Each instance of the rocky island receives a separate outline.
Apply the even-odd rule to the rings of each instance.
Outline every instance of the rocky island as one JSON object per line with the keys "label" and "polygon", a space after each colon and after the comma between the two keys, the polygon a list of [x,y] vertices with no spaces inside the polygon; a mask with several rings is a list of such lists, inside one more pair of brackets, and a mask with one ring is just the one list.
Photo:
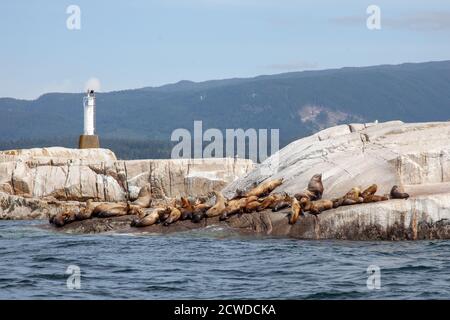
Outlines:
{"label": "rocky island", "polygon": [[[204,219],[197,223],[187,220],[165,226],[161,223],[139,228],[131,227],[136,215],[128,214],[117,217],[96,217],[66,224],[60,228],[50,227],[60,232],[82,233],[111,232],[141,232],[160,233],[185,231],[210,225],[220,225],[236,233],[314,239],[387,240],[450,239],[450,122],[422,123],[404,123],[400,121],[391,122],[341,125],[321,131],[313,135],[293,142],[259,165],[243,159],[196,159],[119,161],[111,151],[102,149],[89,149],[83,150],[52,148],[8,151],[0,152],[0,219],[48,219],[66,211],[80,212],[87,209],[86,201],[97,203],[129,203],[137,199],[142,188],[148,188],[154,206],[170,203],[181,197],[204,198],[212,206],[217,200],[217,194],[221,194],[228,202],[236,196],[236,191],[245,192],[268,181],[281,180],[273,192],[292,196],[306,188],[312,176],[321,173],[324,189],[322,199],[337,199],[356,186],[362,190],[374,184],[380,197],[387,195],[395,184],[410,196],[406,199],[394,199],[328,208],[319,214],[304,213],[291,225],[292,208],[284,208],[276,212],[266,208],[247,213],[240,212],[225,219],[215,216]],[[216,196],[210,195],[215,190]]]}

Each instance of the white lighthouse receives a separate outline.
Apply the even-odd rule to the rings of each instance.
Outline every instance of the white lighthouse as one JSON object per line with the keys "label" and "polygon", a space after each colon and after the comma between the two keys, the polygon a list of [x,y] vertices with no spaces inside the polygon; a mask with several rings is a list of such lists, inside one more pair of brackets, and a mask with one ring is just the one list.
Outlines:
{"label": "white lighthouse", "polygon": [[93,90],[88,90],[87,95],[83,98],[84,112],[84,135],[94,135],[95,133],[95,94]]}
{"label": "white lighthouse", "polygon": [[83,98],[84,120],[84,130],[83,135],[80,136],[79,143],[79,149],[94,148],[99,148],[99,140],[97,135],[95,135],[95,111],[96,105],[95,94],[94,90],[87,90],[87,95]]}

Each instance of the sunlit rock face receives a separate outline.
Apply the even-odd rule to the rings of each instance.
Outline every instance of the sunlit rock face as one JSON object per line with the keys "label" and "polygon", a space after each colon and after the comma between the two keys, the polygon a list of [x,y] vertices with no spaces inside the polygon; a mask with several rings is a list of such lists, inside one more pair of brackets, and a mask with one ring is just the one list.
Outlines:
{"label": "sunlit rock face", "polygon": [[50,197],[57,200],[66,201],[72,200],[81,201],[92,199],[99,201],[122,201],[136,198],[141,187],[149,183],[151,184],[153,196],[157,198],[204,195],[213,190],[219,190],[229,183],[253,169],[253,162],[249,160],[228,158],[220,159],[188,159],[144,160],[121,161],[117,159],[112,151],[104,149],[89,149],[43,148],[41,149],[17,150],[0,152],[0,192],[18,196],[32,197],[40,199]]}
{"label": "sunlit rock face", "polygon": [[269,178],[284,178],[284,183],[276,190],[294,193],[305,188],[310,178],[317,173],[322,173],[325,190],[323,198],[329,198],[341,196],[354,186],[364,187],[376,182],[380,194],[388,193],[393,185],[401,185],[407,190],[430,184],[450,183],[450,122],[406,124],[400,121],[392,121],[387,123],[354,124],[337,126],[319,132],[311,136],[293,142],[268,159],[247,175],[235,181],[226,187],[224,191],[226,195],[231,196],[236,189],[248,189],[254,182],[258,183]]}
{"label": "sunlit rock face", "polygon": [[[284,178],[284,183],[274,191],[293,194],[302,190],[306,187],[310,178],[317,173],[322,173],[325,190],[323,197],[329,199],[342,196],[353,187],[358,186],[364,188],[374,183],[378,185],[378,194],[388,194],[393,185],[399,185],[412,196],[407,200],[390,200],[382,202],[341,207],[324,212],[316,218],[308,214],[291,227],[285,220],[286,214],[269,214],[272,224],[272,234],[311,239],[339,238],[344,239],[407,239],[450,238],[450,122],[408,124],[398,121],[380,123],[340,125],[321,131],[314,135],[293,142],[268,159],[247,175],[233,182],[224,189],[224,194],[229,197],[233,195],[236,189],[244,190],[267,179]],[[260,219],[250,216],[234,218],[233,225],[237,227],[244,225],[261,226]]]}

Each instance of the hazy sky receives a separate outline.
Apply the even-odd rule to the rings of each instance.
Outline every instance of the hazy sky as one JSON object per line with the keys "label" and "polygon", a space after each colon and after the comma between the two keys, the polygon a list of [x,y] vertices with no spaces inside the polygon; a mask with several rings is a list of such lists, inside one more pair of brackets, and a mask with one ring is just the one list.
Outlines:
{"label": "hazy sky", "polygon": [[[0,97],[13,97],[33,99],[46,92],[82,92],[89,78],[95,77],[101,81],[101,91],[107,91],[159,85],[185,79],[196,81],[234,77],[244,77],[301,70],[425,61],[450,59],[450,1],[424,0],[323,1],[267,0],[146,0],[106,1],[16,0],[0,2]],[[381,8],[381,30],[370,30],[366,27],[367,7],[373,3]],[[81,10],[81,30],[69,30],[65,24],[69,16],[66,12],[68,5],[78,5]]]}

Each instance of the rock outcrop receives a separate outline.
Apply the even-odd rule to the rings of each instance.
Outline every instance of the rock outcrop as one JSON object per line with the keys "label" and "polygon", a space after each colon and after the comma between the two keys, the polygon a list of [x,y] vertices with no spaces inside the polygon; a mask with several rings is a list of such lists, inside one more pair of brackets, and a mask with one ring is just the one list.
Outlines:
{"label": "rock outcrop", "polygon": [[[308,214],[291,227],[285,223],[277,226],[277,215],[272,215],[274,234],[311,239],[336,238],[349,239],[405,239],[450,238],[450,122],[406,124],[398,120],[384,123],[342,125],[324,130],[312,136],[293,142],[268,159],[243,178],[237,180],[225,188],[224,194],[231,197],[236,189],[247,190],[255,183],[260,183],[268,178],[272,179],[283,178],[283,184],[274,191],[293,194],[304,189],[313,174],[321,173],[325,191],[322,197],[329,199],[343,195],[353,187],[360,186],[364,188],[376,182],[379,194],[388,194],[393,185],[399,185],[412,196],[407,200],[391,200],[382,202],[340,207],[323,213],[316,218]],[[240,221],[235,226],[240,227]]]}
{"label": "rock outcrop", "polygon": [[81,207],[88,198],[97,201],[116,202],[136,199],[140,188],[150,183],[153,198],[161,199],[185,196],[200,196],[214,190],[220,190],[229,183],[253,169],[252,160],[227,158],[221,159],[178,159],[156,160],[137,160],[125,161],[117,160],[113,152],[105,149],[72,149],[53,147],[37,149],[4,151],[0,153],[0,218],[17,218],[46,217],[58,211],[65,201]]}
{"label": "rock outcrop", "polygon": [[227,186],[224,191],[226,196],[231,196],[236,189],[248,189],[254,182],[259,183],[268,178],[284,178],[283,185],[276,190],[294,193],[304,188],[315,173],[322,173],[325,189],[324,198],[331,198],[341,196],[354,186],[367,186],[376,182],[380,194],[388,193],[393,185],[399,185],[408,190],[410,186],[444,183],[450,182],[450,122],[422,123],[404,123],[400,121],[392,121],[384,123],[358,124],[342,125],[323,130],[311,136],[293,142],[268,159],[249,174]]}
{"label": "rock outcrop", "polygon": [[124,201],[127,197],[135,199],[140,188],[148,183],[152,185],[152,192],[156,198],[185,196],[190,195],[195,196],[202,195],[213,190],[220,190],[226,185],[254,168],[251,160],[226,158],[222,159],[184,159],[119,161],[110,150],[102,149],[86,149],[44,148],[36,149],[0,152],[0,191],[14,195],[38,198],[52,197],[62,201],[84,201],[88,199],[94,199],[98,201]]}
{"label": "rock outcrop", "polygon": [[51,216],[55,215],[65,210],[69,210],[79,212],[85,205],[84,203],[73,201],[64,201],[48,200],[26,197],[12,195],[0,192],[0,220],[17,220],[40,219],[47,219]]}

